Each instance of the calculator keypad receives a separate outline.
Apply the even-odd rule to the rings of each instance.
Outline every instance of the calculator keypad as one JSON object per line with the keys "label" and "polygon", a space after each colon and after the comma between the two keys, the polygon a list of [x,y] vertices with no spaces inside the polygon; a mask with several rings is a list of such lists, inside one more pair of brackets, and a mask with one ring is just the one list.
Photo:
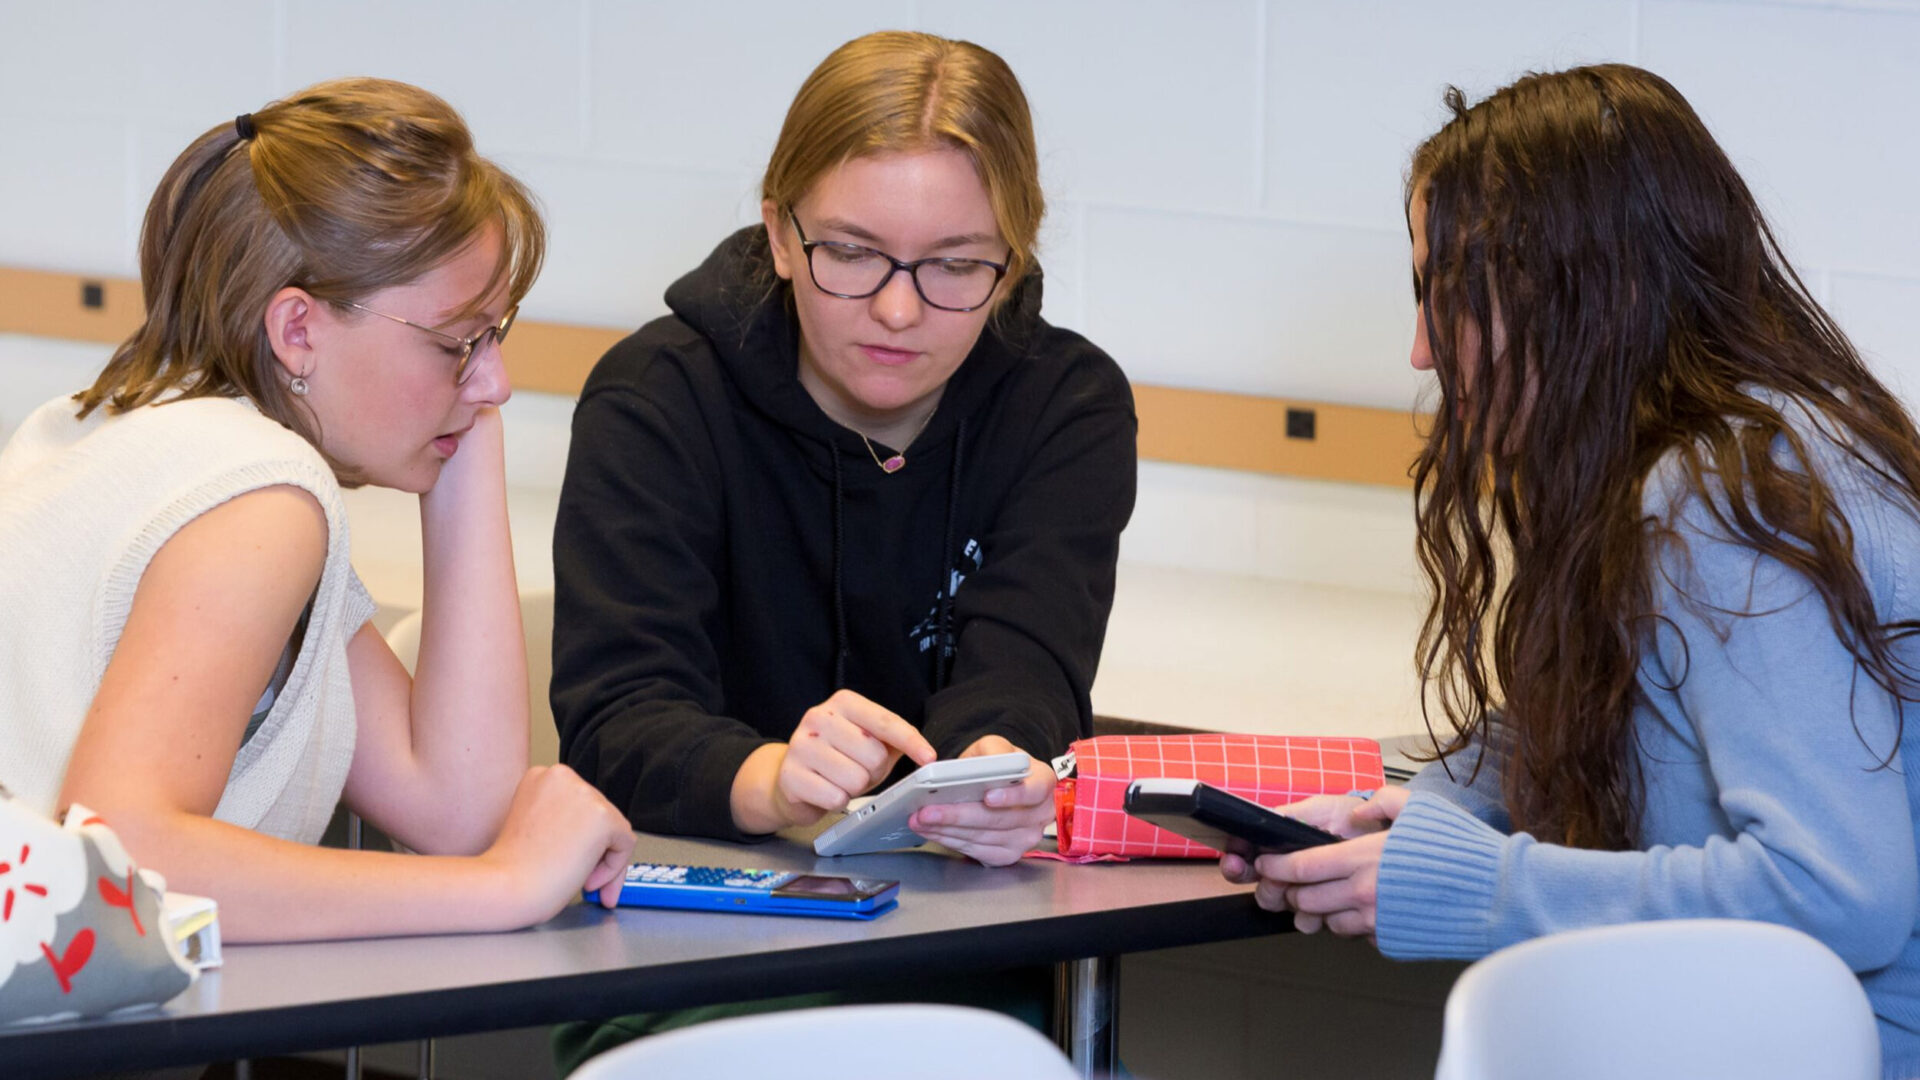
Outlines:
{"label": "calculator keypad", "polygon": [[793,876],[790,872],[773,870],[733,868],[699,867],[681,865],[637,863],[629,866],[625,881],[632,883],[759,889],[771,890]]}

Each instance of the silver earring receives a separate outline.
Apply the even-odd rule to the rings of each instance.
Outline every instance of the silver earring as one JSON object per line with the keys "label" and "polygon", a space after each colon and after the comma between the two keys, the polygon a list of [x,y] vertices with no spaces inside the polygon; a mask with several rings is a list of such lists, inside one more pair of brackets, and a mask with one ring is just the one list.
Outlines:
{"label": "silver earring", "polygon": [[290,380],[289,388],[292,393],[297,396],[306,396],[309,390],[309,384],[305,377],[301,376],[295,376]]}

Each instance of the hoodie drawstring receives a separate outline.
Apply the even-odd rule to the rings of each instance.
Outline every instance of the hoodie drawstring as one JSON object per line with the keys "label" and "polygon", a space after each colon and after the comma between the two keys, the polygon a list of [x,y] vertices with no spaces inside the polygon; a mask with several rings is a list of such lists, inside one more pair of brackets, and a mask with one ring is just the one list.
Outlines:
{"label": "hoodie drawstring", "polygon": [[[954,646],[953,615],[954,534],[961,485],[962,461],[965,443],[965,419],[957,425],[954,439],[940,563],[941,571],[937,598],[938,622],[935,664],[935,691],[943,690],[949,682]],[[841,456],[837,444],[829,442],[833,471],[833,604],[835,639],[833,689],[845,689],[847,656],[849,652],[843,582],[844,524],[844,488]]]}
{"label": "hoodie drawstring", "polygon": [[841,458],[836,444],[830,441],[834,486],[833,535],[833,605],[835,628],[835,647],[833,688],[836,692],[846,686],[846,662],[849,649],[843,589],[844,502]]}
{"label": "hoodie drawstring", "polygon": [[936,657],[935,692],[945,688],[949,681],[954,649],[953,618],[954,535],[961,481],[962,461],[965,442],[965,419],[961,418],[956,428],[950,470],[950,485],[943,533],[942,574],[940,579],[938,651]]}

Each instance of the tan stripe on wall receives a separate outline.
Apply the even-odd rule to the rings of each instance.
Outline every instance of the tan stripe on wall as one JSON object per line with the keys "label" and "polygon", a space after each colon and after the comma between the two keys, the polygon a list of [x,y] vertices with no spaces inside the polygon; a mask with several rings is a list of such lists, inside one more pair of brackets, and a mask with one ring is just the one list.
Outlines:
{"label": "tan stripe on wall", "polygon": [[[1143,459],[1324,480],[1408,487],[1407,469],[1421,445],[1415,417],[1405,412],[1150,385],[1135,384]],[[116,344],[137,328],[143,303],[137,281],[0,267],[0,332]],[[517,389],[575,395],[595,362],[626,330],[529,321],[516,324],[508,356],[509,373]],[[1287,437],[1289,410],[1311,412],[1313,438]],[[89,285],[98,290],[99,307],[85,304]]]}

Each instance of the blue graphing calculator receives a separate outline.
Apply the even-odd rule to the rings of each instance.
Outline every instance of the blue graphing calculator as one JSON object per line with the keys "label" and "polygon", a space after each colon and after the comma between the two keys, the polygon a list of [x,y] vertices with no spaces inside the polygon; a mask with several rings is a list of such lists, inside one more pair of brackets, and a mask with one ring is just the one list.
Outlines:
{"label": "blue graphing calculator", "polygon": [[[649,907],[872,920],[897,906],[898,881],[796,873],[785,871],[637,863],[628,869],[619,899],[620,906]],[[585,893],[588,903],[598,903],[598,890]]]}

